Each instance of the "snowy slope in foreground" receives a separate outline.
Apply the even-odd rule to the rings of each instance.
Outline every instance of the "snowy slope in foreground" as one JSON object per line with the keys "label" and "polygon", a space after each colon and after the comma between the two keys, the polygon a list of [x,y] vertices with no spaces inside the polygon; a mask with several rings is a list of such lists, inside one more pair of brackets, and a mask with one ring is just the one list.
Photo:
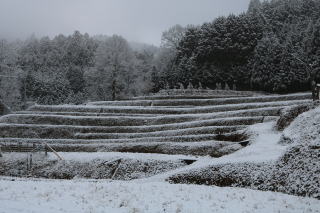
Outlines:
{"label": "snowy slope in foreground", "polygon": [[172,185],[165,183],[144,183],[114,182],[100,181],[94,182],[79,180],[63,181],[49,180],[31,180],[17,179],[11,182],[9,178],[3,178],[0,181],[0,213],[15,213],[44,212],[49,213],[66,212],[70,213],[91,212],[106,212],[110,213],[127,212],[182,212],[186,213],[231,212],[254,212],[269,213],[276,212],[287,213],[320,212],[320,201],[315,199],[298,197],[271,192],[264,192],[245,189],[212,187],[206,186],[184,185]]}

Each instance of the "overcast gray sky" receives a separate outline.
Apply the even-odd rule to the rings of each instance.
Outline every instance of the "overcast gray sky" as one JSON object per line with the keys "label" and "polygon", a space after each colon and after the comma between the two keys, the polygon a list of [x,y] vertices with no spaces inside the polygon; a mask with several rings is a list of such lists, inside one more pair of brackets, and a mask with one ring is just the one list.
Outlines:
{"label": "overcast gray sky", "polygon": [[188,24],[201,24],[212,20],[216,17],[232,13],[237,14],[246,10],[249,0],[0,0],[0,36],[10,38],[24,38],[29,36],[34,33],[37,37],[47,35],[51,37],[60,33],[67,34],[71,34],[73,31],[78,30],[83,33],[87,32],[91,35],[103,34],[107,35],[118,34],[123,36],[130,41],[136,41],[159,45],[162,32],[175,24],[180,24],[184,26]]}

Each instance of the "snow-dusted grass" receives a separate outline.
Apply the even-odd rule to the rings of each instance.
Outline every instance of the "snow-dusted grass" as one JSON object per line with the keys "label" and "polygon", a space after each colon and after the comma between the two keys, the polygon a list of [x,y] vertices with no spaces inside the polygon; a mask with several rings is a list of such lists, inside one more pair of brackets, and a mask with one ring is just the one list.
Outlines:
{"label": "snow-dusted grass", "polygon": [[[240,144],[231,142],[209,141],[205,141],[203,142],[170,142],[162,143],[164,142],[142,143],[129,143],[121,144],[117,143],[111,144],[106,144],[100,147],[100,151],[134,152],[137,153],[155,153],[170,154],[174,155],[181,154],[192,156],[203,156],[220,157],[234,152],[242,148],[243,148]],[[61,149],[66,148],[63,146],[61,146]],[[57,144],[54,146],[57,147]]]}
{"label": "snow-dusted grass", "polygon": [[[62,157],[63,155],[64,160],[71,161],[85,162],[89,162],[95,160],[102,160],[123,159],[127,159],[144,160],[142,161],[151,160],[167,161],[171,160],[172,161],[184,159],[192,159],[196,160],[198,158],[184,155],[173,155],[155,154],[133,153],[126,153],[114,152],[110,153],[108,152],[86,153],[82,153],[72,152],[74,153],[66,152],[61,152],[59,153]],[[51,153],[49,153],[48,160],[55,160],[57,159],[55,155]]]}
{"label": "snow-dusted grass", "polygon": [[189,164],[183,160],[192,160],[196,158],[180,155],[172,155],[125,153],[94,153],[58,153],[65,159],[58,161],[57,157],[52,154],[47,157],[43,154],[33,154],[33,165],[31,170],[27,170],[27,154],[21,153],[13,153],[9,154],[5,153],[1,159],[0,170],[0,175],[23,177],[21,176],[31,175],[34,177],[53,178],[60,179],[71,179],[75,177],[101,179],[129,180],[148,177],[182,167]]}
{"label": "snow-dusted grass", "polygon": [[197,213],[206,213],[210,212],[225,213],[235,212],[240,213],[270,213],[274,212],[289,213],[318,213],[320,208],[320,201],[314,199],[297,197],[278,193],[257,191],[245,189],[227,188],[212,187],[189,185],[172,185],[165,183],[133,183],[113,181],[85,181],[81,180],[59,181],[49,181],[36,179],[32,180],[5,178],[0,179],[0,195],[1,213],[40,213],[44,212],[49,213],[59,213],[63,212],[72,213],[96,212],[121,213],[147,213],[170,212]]}
{"label": "snow-dusted grass", "polygon": [[[217,121],[222,121],[219,123],[209,123],[208,120],[204,120],[203,126],[200,126],[199,122],[194,122],[189,125],[186,125],[190,123],[182,123],[170,125],[161,125],[139,126],[114,126],[110,127],[98,126],[83,126],[61,125],[52,125],[30,124],[16,124],[0,123],[0,135],[3,137],[9,136],[14,137],[19,137],[17,135],[24,135],[24,138],[27,138],[28,132],[30,133],[35,132],[41,139],[41,136],[52,138],[59,138],[54,132],[55,129],[58,134],[61,130],[61,135],[64,136],[63,132],[66,131],[71,135],[75,133],[144,133],[153,132],[156,134],[165,131],[170,133],[183,131],[189,132],[206,131],[212,130],[212,132],[217,132],[224,133],[244,129],[248,126],[246,125],[232,125],[232,121],[239,123],[238,119],[239,120],[244,120],[244,123],[248,123],[252,119],[252,122],[262,122],[262,117],[251,118],[246,119],[241,118],[227,119],[221,119],[211,120],[212,122]],[[224,126],[220,124],[229,124],[228,126]]]}
{"label": "snow-dusted grass", "polygon": [[27,141],[38,143],[44,142],[53,143],[118,143],[151,142],[195,142],[213,140],[230,141],[239,142],[246,139],[246,136],[240,132],[236,132],[234,133],[227,133],[223,135],[207,134],[190,135],[174,136],[169,136],[149,137],[133,138],[129,138],[111,139],[113,138],[105,139],[36,139],[38,138],[33,139],[27,138],[28,139],[20,138],[8,138],[0,139],[1,142],[25,142],[29,142]]}
{"label": "snow-dusted grass", "polygon": [[6,145],[22,143],[23,146],[32,146],[34,142],[38,147],[44,147],[43,142],[48,144],[57,151],[62,152],[118,152],[141,153],[149,153],[170,154],[175,155],[179,154],[199,156],[205,156],[220,157],[224,155],[229,154],[244,147],[238,143],[222,141],[210,141],[188,142],[174,142],[170,141],[160,142],[129,142],[123,143],[97,142],[78,140],[69,141],[71,140],[63,141],[51,140],[19,139],[8,139],[6,140],[1,140],[0,145],[5,147]]}
{"label": "snow-dusted grass", "polygon": [[[3,133],[3,137],[5,137],[5,131],[8,131],[8,136],[15,130],[20,131],[29,130],[39,132],[47,130],[49,131],[58,130],[63,130],[73,132],[89,133],[93,132],[98,133],[134,133],[164,131],[171,130],[175,130],[193,128],[198,128],[210,126],[215,126],[219,129],[227,129],[231,127],[238,126],[244,126],[262,122],[269,117],[257,116],[255,117],[236,117],[230,118],[210,119],[206,119],[198,121],[186,122],[179,123],[173,124],[153,125],[143,126],[85,126],[73,125],[57,125],[35,124],[26,124],[0,123],[0,127]],[[270,118],[275,119],[275,116]],[[14,132],[13,135],[14,138]]]}
{"label": "snow-dusted grass", "polygon": [[247,97],[250,95],[243,95],[231,94],[225,95],[219,94],[214,95],[194,94],[187,95],[187,94],[184,95],[182,94],[178,95],[160,95],[144,96],[134,97],[130,100],[154,100],[173,99],[212,99],[223,98],[242,97]]}
{"label": "snow-dusted grass", "polygon": [[207,137],[212,136],[212,139],[216,140],[229,141],[236,141],[236,142],[244,140],[246,138],[244,132],[240,130],[241,131],[236,131],[228,133],[227,132],[219,134],[210,128],[202,128],[198,129],[189,129],[178,131],[180,130],[164,131],[159,132],[139,133],[79,133],[75,135],[75,138],[80,139],[127,139],[129,140],[135,138],[158,138],[160,137],[166,140],[169,138],[196,138],[195,136],[203,137]]}
{"label": "snow-dusted grass", "polygon": [[120,144],[133,143],[154,143],[159,142],[163,143],[182,142],[180,143],[194,142],[199,143],[197,142],[202,142],[205,140],[200,140],[206,138],[211,141],[215,142],[214,138],[217,136],[211,135],[191,135],[189,136],[167,137],[166,138],[156,137],[137,138],[129,139],[103,139],[95,140],[73,139],[48,139],[26,138],[0,138],[0,142],[3,144],[12,144],[21,142],[22,143],[31,143],[39,144],[43,143],[54,144],[59,144],[63,145],[72,144],[101,144],[99,145],[116,143]]}
{"label": "snow-dusted grass", "polygon": [[[0,142],[11,143],[21,142],[26,143],[32,142],[39,143],[44,142],[52,143],[52,142],[61,144],[64,143],[80,143],[78,144],[87,143],[107,143],[116,142],[159,141],[158,137],[149,141],[148,132],[155,135],[171,137],[179,132],[182,133],[204,133],[212,128],[212,134],[207,135],[206,139],[201,136],[197,137],[182,136],[181,139],[175,137],[174,141],[181,141],[185,138],[194,138],[189,140],[198,141],[212,139],[223,140],[234,137],[226,134],[226,137],[220,138],[226,133],[246,128],[250,124],[261,122],[268,119],[267,117],[235,117],[233,118],[226,118],[206,120],[197,121],[173,124],[142,126],[114,126],[110,127],[96,126],[80,126],[58,125],[23,124],[6,124],[4,123],[0,124],[1,135]],[[124,139],[115,141],[101,140],[92,141],[74,140],[67,140],[73,138],[76,133],[124,133],[128,134],[131,133],[137,136],[146,136],[147,138],[142,140],[128,139],[129,140]],[[38,138],[51,139],[49,140],[38,140]],[[218,138],[214,133],[221,134]],[[167,137],[165,141],[170,140]]]}
{"label": "snow-dusted grass", "polygon": [[163,89],[165,90],[161,90],[157,93],[152,95],[172,95],[176,96],[181,95],[242,95],[251,96],[259,94],[260,95],[265,94],[265,93],[249,91],[245,91],[227,90],[221,90],[201,89]]}
{"label": "snow-dusted grass", "polygon": [[[135,129],[131,128],[117,128],[76,126],[44,125],[20,124],[0,124],[0,137],[25,138],[67,138],[71,139],[77,137],[75,138],[79,138],[79,135],[100,135],[98,134],[106,135],[110,134],[116,136],[124,138],[144,137],[167,136],[189,135],[194,134],[218,134],[227,133],[235,131],[244,129],[248,126],[244,125],[240,126],[209,126],[181,129],[177,128],[174,130],[170,130],[168,129],[160,131],[143,131],[146,129],[140,128]],[[136,130],[136,132],[132,131]]]}
{"label": "snow-dusted grass", "polygon": [[146,115],[154,116],[174,114],[186,114],[191,113],[195,114],[200,113],[207,113],[239,110],[259,108],[263,107],[286,106],[300,104],[310,103],[312,101],[307,99],[305,100],[277,101],[273,102],[251,103],[230,104],[214,106],[202,106],[194,107],[190,106],[189,109],[182,105],[177,107],[170,107],[166,106],[160,107],[147,107],[125,106],[105,106],[83,105],[63,105],[55,106],[37,105],[30,108],[26,111],[18,112],[16,113],[26,114],[31,113],[37,114],[42,114],[46,113],[51,114],[80,115],[87,115],[104,116],[110,114],[115,114],[123,116],[128,115],[133,115],[140,116],[138,115],[148,116]]}
{"label": "snow-dusted grass", "polygon": [[15,112],[15,114],[33,114],[42,115],[40,114],[47,115],[56,115],[75,116],[128,116],[145,117],[154,117],[163,116],[163,114],[145,114],[129,113],[131,114],[125,113],[100,113],[82,112],[56,112],[38,111],[17,111],[19,112]]}
{"label": "snow-dusted grass", "polygon": [[91,105],[95,105],[100,106],[98,105],[113,106],[169,106],[178,106],[182,105],[197,106],[219,105],[232,104],[246,103],[267,102],[277,101],[294,100],[311,99],[310,93],[300,93],[302,94],[280,95],[269,96],[249,97],[226,98],[212,99],[196,99],[192,100],[188,99],[164,100],[152,100],[154,101],[146,100],[141,100],[119,101],[111,101],[93,102],[87,104]]}
{"label": "snow-dusted grass", "polygon": [[233,117],[263,116],[279,116],[280,110],[284,107],[267,107],[263,108],[254,109],[246,110],[241,110],[225,112],[208,113],[198,114],[171,115],[167,115],[159,117],[148,117],[126,116],[74,116],[52,115],[21,114],[13,114],[1,117],[0,119],[0,123],[13,123],[36,124],[42,124],[65,125],[74,125],[97,126],[128,126],[151,125],[155,125],[175,123],[180,123],[200,120],[204,120],[220,118]]}

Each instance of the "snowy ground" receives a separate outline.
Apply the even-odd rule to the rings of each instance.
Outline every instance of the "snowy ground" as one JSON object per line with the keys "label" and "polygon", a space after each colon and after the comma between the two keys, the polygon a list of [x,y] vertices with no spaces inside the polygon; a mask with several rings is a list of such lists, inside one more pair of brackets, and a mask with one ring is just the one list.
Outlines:
{"label": "snowy ground", "polygon": [[[275,121],[252,125],[247,132],[252,134],[250,145],[236,152],[217,159],[206,157],[193,157],[181,155],[177,156],[148,154],[120,153],[59,153],[68,161],[74,161],[89,162],[96,159],[124,158],[168,160],[191,159],[198,160],[193,164],[172,170],[150,177],[129,182],[105,180],[86,180],[82,179],[64,180],[29,179],[5,177],[0,177],[0,213],[41,212],[49,213],[62,212],[105,212],[109,213],[126,212],[193,212],[197,213],[224,212],[263,212],[298,213],[311,212],[320,212],[320,200],[304,197],[299,197],[273,192],[266,192],[240,188],[224,188],[208,186],[190,185],[172,185],[164,181],[173,175],[216,165],[231,163],[274,163],[287,151],[291,144],[278,144],[282,134],[274,129]],[[285,131],[285,135],[293,138],[300,135],[292,128]],[[310,119],[311,115],[304,120],[299,121],[297,125],[311,126],[306,121]],[[312,129],[319,129],[318,123],[314,123]],[[55,159],[54,155],[50,155],[49,159]],[[201,116],[201,112],[192,116]],[[310,139],[307,133],[304,139]],[[204,121],[194,121],[189,124]]]}
{"label": "snowy ground", "polygon": [[[102,180],[86,180],[82,179],[62,180],[28,179],[5,177],[0,177],[0,213],[19,213],[44,212],[48,213],[65,212],[106,212],[111,213],[126,212],[151,212],[188,212],[192,213],[223,212],[262,212],[270,213],[274,212],[289,213],[320,212],[320,201],[315,199],[299,197],[273,192],[267,192],[236,188],[226,188],[192,185],[171,185],[163,181],[167,177],[175,173],[205,166],[230,162],[268,162],[277,160],[288,147],[278,144],[280,133],[273,130],[274,122],[252,125],[249,131],[257,134],[252,145],[230,155],[217,159],[204,158],[193,165],[149,178],[129,182]],[[64,152],[66,158],[74,159],[78,158],[72,154],[68,155]],[[110,153],[107,155],[114,155],[118,153]],[[166,154],[160,156],[167,158]],[[94,156],[100,153],[90,154]],[[83,159],[87,160],[89,156]]]}
{"label": "snowy ground", "polygon": [[320,201],[315,199],[298,197],[271,192],[263,192],[246,189],[232,188],[224,188],[204,186],[186,185],[173,185],[158,182],[146,183],[119,182],[79,180],[64,181],[58,180],[43,180],[37,179],[29,180],[19,179],[3,178],[2,176],[0,183],[0,213],[19,213],[23,212],[28,213],[42,213],[73,212],[77,213],[88,212],[106,212],[111,213],[126,212],[151,212],[188,212],[192,213],[225,212],[251,212],[268,213],[277,212],[286,213],[320,212]]}

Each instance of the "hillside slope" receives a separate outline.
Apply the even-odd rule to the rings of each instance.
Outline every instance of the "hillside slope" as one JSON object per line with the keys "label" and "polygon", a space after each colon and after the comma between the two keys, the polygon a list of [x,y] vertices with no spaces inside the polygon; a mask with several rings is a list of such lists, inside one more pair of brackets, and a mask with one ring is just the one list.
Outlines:
{"label": "hillside slope", "polygon": [[[278,155],[278,159],[274,161],[265,160],[263,161],[256,160],[252,161],[241,162],[235,158],[234,162],[223,162],[219,163],[215,162],[215,165],[208,166],[187,171],[171,176],[169,180],[175,183],[191,183],[222,186],[227,186],[244,187],[261,190],[276,191],[303,196],[308,196],[320,199],[320,136],[319,132],[320,126],[320,108],[318,107],[315,109],[304,113],[297,117],[276,141],[275,145],[285,147],[282,154]],[[266,140],[273,140],[269,136]]]}

